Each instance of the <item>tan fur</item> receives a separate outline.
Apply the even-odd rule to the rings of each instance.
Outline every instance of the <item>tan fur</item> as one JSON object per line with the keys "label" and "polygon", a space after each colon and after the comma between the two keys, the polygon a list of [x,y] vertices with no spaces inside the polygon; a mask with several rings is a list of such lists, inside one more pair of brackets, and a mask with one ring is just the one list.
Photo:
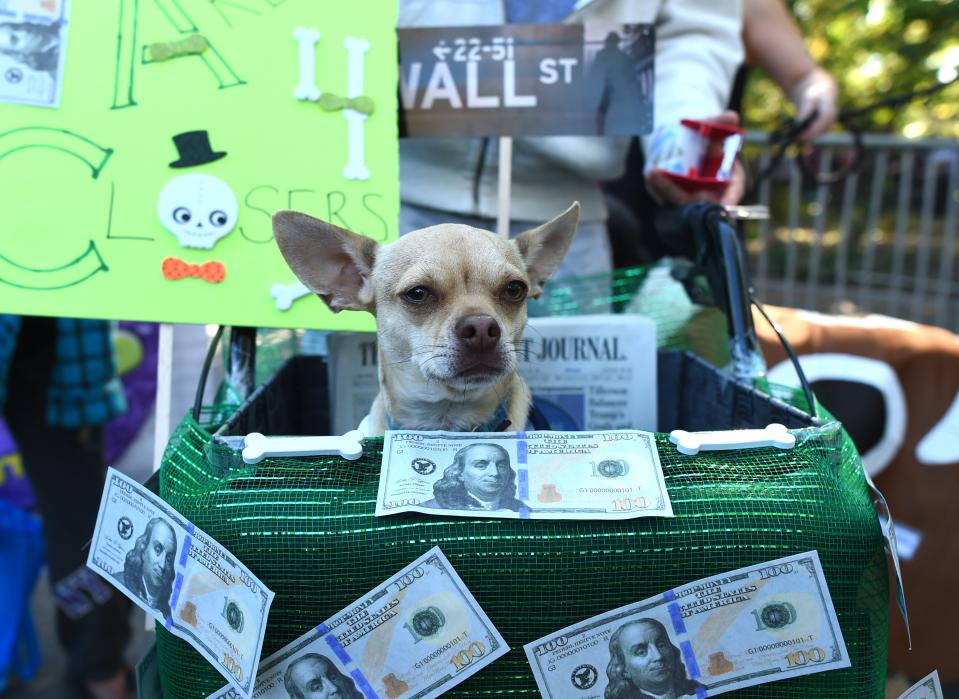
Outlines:
{"label": "tan fur", "polygon": [[[303,284],[319,295],[335,312],[342,309],[367,310],[377,317],[380,391],[371,410],[371,434],[380,435],[386,430],[386,415],[404,429],[467,431],[492,419],[500,402],[508,396],[507,413],[513,430],[524,429],[530,400],[527,386],[517,372],[518,350],[527,319],[525,300],[514,302],[503,292],[508,282],[517,281],[527,286],[531,297],[541,294],[543,282],[554,273],[572,241],[579,215],[579,205],[575,202],[568,210],[551,221],[510,240],[465,225],[443,224],[415,231],[388,245],[378,245],[369,239],[298,212],[280,211],[273,218],[274,235],[286,260]],[[484,355],[480,377],[463,368],[472,359],[457,337],[454,329],[461,318],[478,315],[493,318],[502,332],[493,356]],[[421,304],[411,303],[403,294],[416,287],[428,288],[436,300]]]}

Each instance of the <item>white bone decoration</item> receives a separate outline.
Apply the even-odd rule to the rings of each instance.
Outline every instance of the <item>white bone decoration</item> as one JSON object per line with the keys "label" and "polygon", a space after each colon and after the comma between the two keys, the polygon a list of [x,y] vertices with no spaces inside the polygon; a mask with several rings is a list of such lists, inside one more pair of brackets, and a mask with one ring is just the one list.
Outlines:
{"label": "white bone decoration", "polygon": [[292,32],[299,45],[299,82],[294,90],[294,97],[298,100],[318,101],[322,93],[315,83],[315,47],[320,38],[320,32],[315,29],[298,27]]}
{"label": "white bone decoration", "polygon": [[[348,108],[342,111],[348,123],[348,163],[343,171],[344,178],[352,180],[369,180],[370,172],[365,163],[365,122],[369,115]],[[369,40],[347,37],[344,40],[344,45],[348,52],[348,75],[347,98],[354,98],[363,95],[365,54],[370,46]]]}
{"label": "white bone decoration", "polygon": [[[315,48],[320,36],[319,30],[296,27],[293,34],[299,45],[299,82],[294,90],[294,97],[299,100],[317,102],[322,94],[315,82]],[[362,113],[350,108],[344,108],[342,112],[348,127],[347,143],[348,151],[348,162],[343,171],[343,176],[349,180],[369,180],[370,172],[365,163],[365,122],[369,115]],[[345,37],[343,43],[348,53],[347,66],[347,98],[354,98],[363,95],[365,63],[365,55],[371,44],[367,39]]]}
{"label": "white bone decoration", "polygon": [[270,289],[270,294],[274,298],[277,309],[281,311],[285,311],[289,310],[294,302],[312,293],[306,286],[299,282],[295,282],[290,284],[274,284]]}
{"label": "white bone decoration", "polygon": [[357,460],[363,454],[363,434],[356,429],[341,436],[268,437],[260,433],[249,433],[244,439],[244,447],[241,453],[245,464],[256,464],[268,457],[288,457],[330,455],[336,455],[349,460]]}
{"label": "white bone decoration", "polygon": [[718,431],[688,432],[684,430],[673,430],[670,434],[670,441],[675,444],[679,452],[686,455],[695,455],[700,451],[747,449],[772,446],[781,449],[789,449],[795,446],[796,439],[783,424],[773,423],[762,429],[753,429]]}

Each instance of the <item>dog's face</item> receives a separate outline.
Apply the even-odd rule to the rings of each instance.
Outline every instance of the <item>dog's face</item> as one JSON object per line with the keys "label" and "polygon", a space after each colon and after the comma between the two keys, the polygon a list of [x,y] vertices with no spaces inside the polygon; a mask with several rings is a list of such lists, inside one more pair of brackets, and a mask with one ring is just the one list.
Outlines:
{"label": "dog's face", "polygon": [[526,298],[541,294],[543,282],[555,271],[571,242],[578,219],[578,203],[555,219],[512,240],[466,225],[444,224],[415,231],[386,246],[297,212],[283,211],[274,216],[274,234],[287,262],[304,284],[322,297],[334,312],[343,309],[366,310],[377,316],[378,338],[383,370],[408,375],[415,370],[425,380],[459,392],[486,388],[516,370],[518,346],[526,323]]}
{"label": "dog's face", "polygon": [[394,361],[411,361],[425,378],[442,383],[455,390],[483,387],[516,370],[516,351],[526,323],[526,300],[530,287],[528,272],[516,245],[491,233],[461,225],[440,225],[411,233],[390,246],[383,248],[374,266],[372,281],[380,344],[384,355]]}

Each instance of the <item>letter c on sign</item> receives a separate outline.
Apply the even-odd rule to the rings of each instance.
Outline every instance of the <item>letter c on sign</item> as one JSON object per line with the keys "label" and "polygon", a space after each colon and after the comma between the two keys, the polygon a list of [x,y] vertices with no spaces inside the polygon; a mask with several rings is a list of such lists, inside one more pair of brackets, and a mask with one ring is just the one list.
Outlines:
{"label": "letter c on sign", "polygon": [[[0,133],[0,162],[13,153],[32,148],[46,148],[80,160],[90,168],[92,178],[97,179],[105,167],[113,151],[69,130],[43,127],[23,127]],[[0,253],[0,283],[26,289],[48,290],[58,289],[76,285],[107,268],[94,242],[90,240],[85,251],[63,263],[46,269],[39,269],[35,266],[11,260]]]}

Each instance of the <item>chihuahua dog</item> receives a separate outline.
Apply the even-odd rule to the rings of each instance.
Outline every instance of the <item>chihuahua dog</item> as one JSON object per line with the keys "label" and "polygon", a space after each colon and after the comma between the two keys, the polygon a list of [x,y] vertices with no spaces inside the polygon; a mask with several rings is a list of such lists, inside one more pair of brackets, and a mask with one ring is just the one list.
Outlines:
{"label": "chihuahua dog", "polygon": [[485,230],[457,224],[442,224],[411,232],[388,246],[296,211],[280,211],[273,216],[273,234],[285,259],[300,281],[336,312],[344,309],[369,311],[377,317],[379,391],[367,422],[369,435],[382,435],[386,429],[490,431],[509,425],[515,430],[525,429],[530,402],[529,390],[517,371],[520,343],[527,320],[526,298],[540,296],[545,281],[555,272],[571,244],[579,218],[579,203],[574,203],[568,210],[548,222],[509,241]]}

